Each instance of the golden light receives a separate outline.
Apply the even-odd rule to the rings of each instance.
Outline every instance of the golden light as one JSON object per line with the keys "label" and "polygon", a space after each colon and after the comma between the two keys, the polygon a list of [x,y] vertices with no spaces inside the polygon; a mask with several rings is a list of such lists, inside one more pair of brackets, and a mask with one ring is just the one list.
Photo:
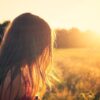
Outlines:
{"label": "golden light", "polygon": [[43,18],[49,23],[51,27],[61,27],[68,28],[68,29],[72,27],[77,27],[82,30],[92,30],[97,32],[99,36],[100,31],[100,27],[99,29],[100,23],[100,10],[99,12],[100,6],[100,0],[67,0],[1,0],[0,5],[0,22],[7,20],[11,20],[13,19],[20,14],[26,12],[30,12],[34,14],[38,15]]}

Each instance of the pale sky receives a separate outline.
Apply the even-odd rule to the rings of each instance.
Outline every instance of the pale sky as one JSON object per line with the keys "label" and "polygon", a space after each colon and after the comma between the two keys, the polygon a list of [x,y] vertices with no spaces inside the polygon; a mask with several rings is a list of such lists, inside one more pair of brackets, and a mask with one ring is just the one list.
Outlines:
{"label": "pale sky", "polygon": [[59,27],[63,27],[68,29],[72,27],[77,27],[82,30],[90,30],[95,31],[100,33],[100,0],[0,0],[0,22],[2,22],[6,20],[12,20],[17,16],[22,13],[26,12],[30,12],[36,15],[38,15],[46,20],[52,28]]}

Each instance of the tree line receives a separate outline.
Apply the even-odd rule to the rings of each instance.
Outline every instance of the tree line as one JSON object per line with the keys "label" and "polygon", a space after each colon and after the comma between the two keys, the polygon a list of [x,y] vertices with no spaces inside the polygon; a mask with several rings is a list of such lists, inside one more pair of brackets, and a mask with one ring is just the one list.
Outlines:
{"label": "tree line", "polygon": [[[96,36],[95,33],[89,31],[83,32],[81,31],[77,28],[74,27],[68,30],[66,29],[56,29],[54,30],[56,35],[55,43],[54,47],[57,48],[78,48],[82,47],[80,48],[88,47],[99,46],[100,48],[100,37]],[[0,44],[4,35],[4,33],[6,29],[10,22],[9,20],[7,21],[6,21],[1,24],[0,25]]]}
{"label": "tree line", "polygon": [[98,47],[99,46],[100,48],[100,37],[95,35],[96,34],[90,31],[83,32],[81,31],[77,28],[72,28],[68,30],[66,29],[57,29],[55,30],[56,36],[55,47],[58,48],[77,48],[92,47]]}

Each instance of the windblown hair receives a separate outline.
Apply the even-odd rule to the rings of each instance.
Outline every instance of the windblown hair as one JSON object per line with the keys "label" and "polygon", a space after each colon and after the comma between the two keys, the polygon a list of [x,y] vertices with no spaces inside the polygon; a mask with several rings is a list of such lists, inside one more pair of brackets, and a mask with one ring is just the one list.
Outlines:
{"label": "windblown hair", "polygon": [[1,42],[0,53],[0,92],[1,90],[0,96],[0,100],[4,100],[5,93],[7,99],[5,100],[23,100],[20,98],[28,97],[26,98],[30,98],[27,100],[34,100],[35,96],[38,96],[42,97],[46,88],[47,82],[46,80],[47,78],[46,74],[48,73],[49,66],[52,59],[52,43],[51,30],[48,24],[44,20],[37,16],[29,13],[25,13],[14,19],[14,20],[10,25],[6,32],[5,32],[2,43]]}

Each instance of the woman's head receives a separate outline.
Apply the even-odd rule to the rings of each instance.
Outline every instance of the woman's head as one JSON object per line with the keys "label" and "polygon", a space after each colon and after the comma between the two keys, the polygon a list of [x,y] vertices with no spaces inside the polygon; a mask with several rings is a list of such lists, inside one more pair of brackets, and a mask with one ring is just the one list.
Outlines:
{"label": "woman's head", "polygon": [[[33,15],[29,13],[24,13],[26,14],[23,14],[14,19],[7,31],[5,32],[3,40],[1,44],[0,53],[0,75],[1,73],[0,79],[1,85],[5,80],[6,76],[9,71],[12,71],[13,80],[10,81],[12,81],[16,78],[19,73],[21,73],[23,77],[29,76],[29,81],[30,81],[32,86],[35,90],[33,91],[38,91],[39,85],[41,83],[40,80],[43,81],[45,81],[45,74],[47,67],[49,64],[51,58],[52,52],[51,34],[51,30],[48,24],[41,18],[35,15]],[[25,71],[23,70],[25,70],[30,73],[26,74],[28,75],[24,75]],[[33,94],[35,95],[34,92]],[[26,67],[27,65],[27,69]],[[34,78],[35,77],[37,78]]]}
{"label": "woman's head", "polygon": [[9,45],[11,50],[11,52],[16,54],[13,60],[15,60],[14,64],[19,62],[23,64],[24,63],[30,64],[34,62],[37,58],[39,56],[43,53],[44,49],[47,48],[48,48],[50,52],[51,48],[51,31],[49,26],[44,20],[37,16],[33,15],[29,13],[24,13],[26,14],[23,14],[17,17],[12,23],[7,33],[5,34],[4,41],[3,45]]}

